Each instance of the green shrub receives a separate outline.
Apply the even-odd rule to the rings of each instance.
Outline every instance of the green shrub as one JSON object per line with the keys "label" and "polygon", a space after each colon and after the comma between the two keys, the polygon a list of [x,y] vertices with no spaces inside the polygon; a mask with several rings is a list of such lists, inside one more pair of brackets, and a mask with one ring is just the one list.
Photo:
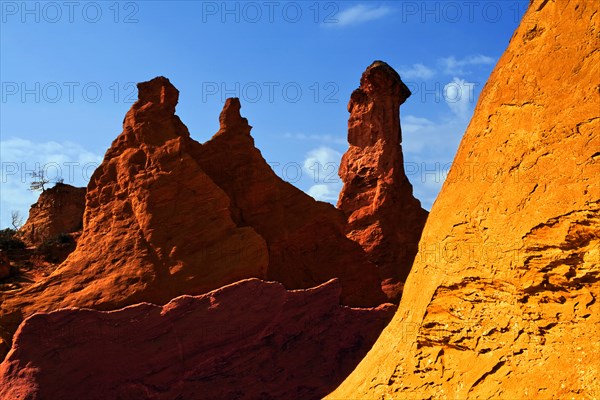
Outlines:
{"label": "green shrub", "polygon": [[18,238],[16,230],[9,228],[5,228],[7,229],[0,230],[0,249],[4,250],[8,250],[23,249],[26,247],[25,243]]}
{"label": "green shrub", "polygon": [[56,236],[45,240],[39,247],[41,249],[52,247],[63,244],[70,244],[74,243],[74,240],[70,235],[65,233],[62,233]]}

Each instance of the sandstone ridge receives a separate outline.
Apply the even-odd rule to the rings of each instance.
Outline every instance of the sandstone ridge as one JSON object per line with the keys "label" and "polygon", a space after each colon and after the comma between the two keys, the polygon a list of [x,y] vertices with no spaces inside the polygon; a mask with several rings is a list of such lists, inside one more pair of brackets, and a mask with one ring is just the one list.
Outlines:
{"label": "sandstone ridge", "polygon": [[13,349],[0,366],[0,399],[32,398],[74,400],[134,399],[167,400],[182,398],[224,399],[229,398],[290,398],[319,399],[336,386],[352,369],[366,353],[395,310],[393,305],[384,305],[371,309],[355,309],[338,305],[342,286],[335,279],[312,289],[288,291],[279,283],[251,279],[238,282],[200,296],[181,296],[162,306],[144,303],[109,312],[69,308],[49,313],[36,314],[25,321],[16,334]]}

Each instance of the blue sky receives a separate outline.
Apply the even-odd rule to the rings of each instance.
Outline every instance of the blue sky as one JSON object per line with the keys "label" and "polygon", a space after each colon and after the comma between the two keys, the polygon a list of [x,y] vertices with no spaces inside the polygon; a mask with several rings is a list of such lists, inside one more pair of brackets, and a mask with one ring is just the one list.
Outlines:
{"label": "blue sky", "polygon": [[38,193],[28,192],[29,172],[42,167],[49,177],[62,177],[66,183],[84,186],[113,139],[121,132],[123,117],[137,95],[134,84],[164,74],[181,92],[177,112],[195,139],[204,142],[218,130],[218,116],[226,97],[241,97],[243,115],[248,118],[257,145],[276,173],[320,200],[335,202],[342,183],[337,176],[338,161],[346,148],[347,102],[364,69],[376,58],[387,62],[398,71],[414,94],[401,108],[405,165],[416,195],[428,210],[438,193],[484,83],[506,47],[529,1],[335,1],[248,1],[149,1],[43,2],[1,1],[0,62],[1,99],[0,106],[0,227],[10,226],[10,212],[17,209],[25,218]]}

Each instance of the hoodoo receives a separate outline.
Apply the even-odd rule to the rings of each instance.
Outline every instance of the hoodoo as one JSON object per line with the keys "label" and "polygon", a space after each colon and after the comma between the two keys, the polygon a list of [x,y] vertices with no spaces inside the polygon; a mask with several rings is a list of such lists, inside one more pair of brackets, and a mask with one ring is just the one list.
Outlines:
{"label": "hoodoo", "polygon": [[398,300],[414,259],[427,214],[413,194],[413,190],[404,170],[399,108],[411,94],[396,71],[383,61],[374,61],[362,75],[359,88],[352,93],[348,106],[350,114],[348,125],[348,136],[349,148],[342,158],[339,173],[344,185],[339,197],[338,206],[348,217],[348,237],[360,244],[365,250],[370,260],[378,266],[383,289],[389,299]]}

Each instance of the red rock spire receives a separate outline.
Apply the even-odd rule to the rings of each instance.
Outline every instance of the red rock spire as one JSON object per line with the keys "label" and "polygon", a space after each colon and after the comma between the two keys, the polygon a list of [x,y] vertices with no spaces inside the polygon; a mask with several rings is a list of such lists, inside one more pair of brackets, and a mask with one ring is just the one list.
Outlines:
{"label": "red rock spire", "polygon": [[241,116],[240,110],[241,106],[239,98],[228,98],[225,102],[223,109],[219,117],[220,127],[217,136],[226,132],[231,132],[237,134],[249,135],[252,128],[248,123],[247,119]]}
{"label": "red rock spire", "polygon": [[402,282],[406,279],[416,253],[419,239],[428,213],[421,208],[420,202],[412,196],[412,186],[404,173],[399,112],[399,107],[410,96],[411,92],[394,69],[384,62],[375,60],[361,76],[360,87],[352,93],[348,106],[349,113],[348,132],[349,149],[343,156],[339,172],[344,184],[337,206],[346,213],[349,224],[348,236],[362,245],[371,259],[379,268],[384,290],[390,299],[397,299],[401,293]]}

